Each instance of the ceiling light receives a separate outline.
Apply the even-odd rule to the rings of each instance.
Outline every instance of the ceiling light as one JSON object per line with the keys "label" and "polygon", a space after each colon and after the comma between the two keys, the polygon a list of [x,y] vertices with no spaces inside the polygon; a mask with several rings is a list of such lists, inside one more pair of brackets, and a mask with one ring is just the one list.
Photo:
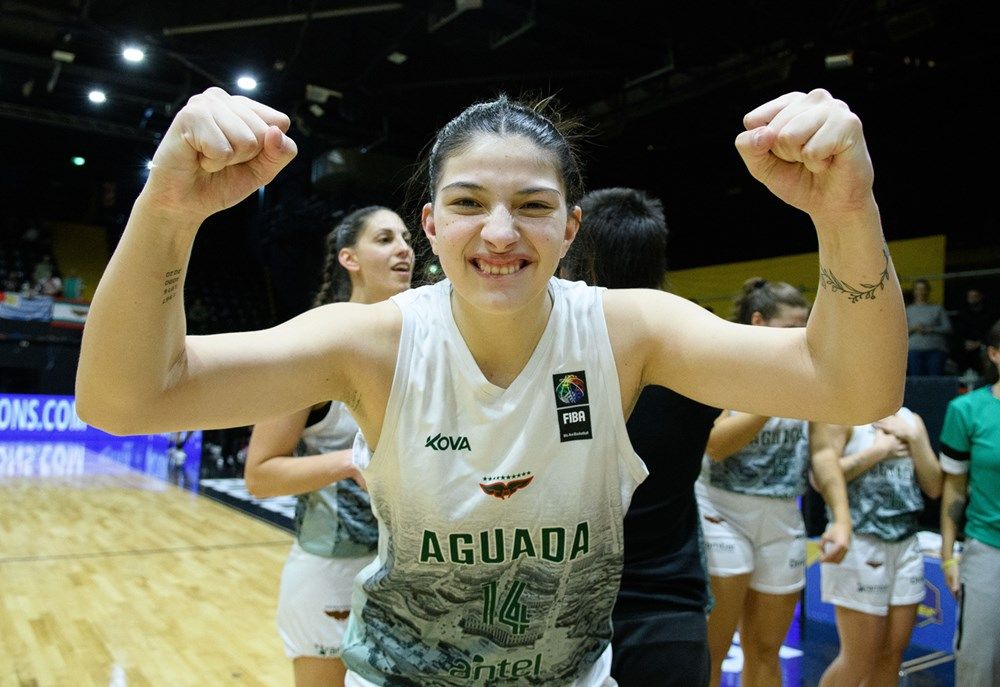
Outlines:
{"label": "ceiling light", "polygon": [[343,94],[338,91],[313,84],[306,84],[306,99],[314,103],[325,104],[330,97],[342,98]]}
{"label": "ceiling light", "polygon": [[251,91],[257,88],[257,81],[253,77],[246,75],[239,77],[236,82],[237,86],[242,90],[247,91]]}
{"label": "ceiling light", "polygon": [[145,166],[147,170],[151,170],[153,168],[154,164],[152,160],[148,160]]}
{"label": "ceiling light", "polygon": [[71,159],[71,163],[75,166],[79,167],[85,165],[86,161],[84,157],[80,156],[73,156]]}
{"label": "ceiling light", "polygon": [[134,46],[126,46],[122,52],[122,56],[126,61],[136,63],[143,61],[145,56],[144,52],[141,48]]}
{"label": "ceiling light", "polygon": [[96,104],[100,104],[106,102],[107,97],[104,91],[97,89],[93,89],[88,94],[88,99],[92,102]]}
{"label": "ceiling light", "polygon": [[408,59],[408,55],[405,54],[398,51],[394,51],[387,56],[387,60],[397,65],[401,65]]}
{"label": "ceiling light", "polygon": [[71,52],[56,49],[52,51],[51,57],[56,61],[65,63],[69,64],[74,62],[75,58],[75,54]]}
{"label": "ceiling light", "polygon": [[853,66],[854,62],[854,55],[853,51],[835,54],[829,54],[825,56],[824,61],[825,66],[828,70],[845,68]]}

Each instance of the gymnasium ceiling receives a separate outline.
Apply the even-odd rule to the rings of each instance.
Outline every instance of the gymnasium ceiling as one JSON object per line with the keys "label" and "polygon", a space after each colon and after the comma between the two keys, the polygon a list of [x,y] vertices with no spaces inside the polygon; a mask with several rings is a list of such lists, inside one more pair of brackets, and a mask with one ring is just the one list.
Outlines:
{"label": "gymnasium ceiling", "polygon": [[[237,74],[254,72],[260,84],[253,96],[292,115],[301,149],[314,156],[333,148],[364,150],[412,162],[435,130],[471,101],[502,91],[552,93],[590,128],[586,153],[590,185],[627,184],[648,187],[669,201],[693,198],[705,206],[743,195],[749,182],[731,147],[743,112],[787,90],[824,86],[861,113],[874,155],[894,159],[909,175],[916,163],[936,166],[955,162],[959,145],[941,140],[943,135],[961,137],[986,124],[985,90],[996,90],[997,31],[976,4],[929,0],[825,1],[586,2],[579,0],[430,0],[419,2],[364,2],[360,0],[267,0],[176,2],[141,0],[0,0],[0,131],[7,154],[65,161],[72,145],[89,147],[90,158],[128,166],[149,155],[174,112],[190,95],[214,84],[233,91]],[[119,55],[125,43],[137,43],[147,51],[144,63],[128,66]],[[893,191],[901,208],[924,188],[916,179],[905,190]],[[100,107],[86,101],[86,92],[99,85],[109,97]],[[680,209],[667,215],[683,223],[699,211]],[[698,190],[675,194],[674,188],[694,179]]]}

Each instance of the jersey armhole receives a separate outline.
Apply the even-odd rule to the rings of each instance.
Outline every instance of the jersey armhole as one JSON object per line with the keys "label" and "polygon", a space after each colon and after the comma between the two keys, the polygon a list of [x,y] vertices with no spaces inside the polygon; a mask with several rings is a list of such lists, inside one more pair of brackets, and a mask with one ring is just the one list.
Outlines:
{"label": "jersey armhole", "polygon": [[607,382],[606,397],[609,401],[608,411],[613,413],[618,460],[623,463],[629,475],[635,482],[636,486],[644,481],[649,473],[648,468],[634,449],[628,436],[626,419],[622,408],[621,385],[604,311],[604,295],[608,289],[601,287],[592,287],[594,291],[594,310],[597,327],[595,333],[598,344],[607,348],[599,358],[604,369],[602,377]]}
{"label": "jersey armhole", "polygon": [[365,444],[368,448],[369,460],[365,466],[357,466],[363,471],[369,468],[379,452],[385,452],[394,449],[399,416],[408,381],[406,371],[410,369],[413,350],[413,342],[416,316],[412,308],[403,308],[394,298],[389,300],[400,310],[402,317],[402,324],[398,349],[391,387],[384,414],[378,445],[372,448],[365,437]]}

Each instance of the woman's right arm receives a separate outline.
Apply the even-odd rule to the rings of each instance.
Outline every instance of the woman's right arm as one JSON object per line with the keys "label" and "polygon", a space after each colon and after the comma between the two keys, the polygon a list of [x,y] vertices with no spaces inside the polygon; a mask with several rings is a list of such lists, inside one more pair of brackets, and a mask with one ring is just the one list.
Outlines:
{"label": "woman's right arm", "polygon": [[731,413],[724,411],[716,420],[710,432],[706,448],[706,454],[714,461],[722,461],[736,453],[750,443],[770,418],[765,416],[761,416],[738,412]]}
{"label": "woman's right arm", "polygon": [[969,413],[969,406],[963,402],[964,397],[960,396],[951,400],[947,407],[939,438],[940,450],[939,459],[943,475],[942,498],[940,509],[941,551],[941,565],[952,594],[957,597],[960,587],[959,562],[954,556],[954,544],[962,533],[968,497],[968,480],[971,467],[972,438],[977,428]]}
{"label": "woman's right arm", "polygon": [[351,449],[312,455],[296,457],[292,455],[300,439],[309,415],[309,408],[293,414],[259,423],[252,430],[245,469],[246,488],[255,496],[261,498],[283,495],[297,495],[317,490],[330,484],[348,478],[359,478],[360,474],[352,461]]}
{"label": "woman's right arm", "polygon": [[957,597],[960,588],[958,562],[954,555],[954,545],[961,530],[960,524],[963,518],[966,506],[968,474],[954,474],[945,472],[944,476],[940,514],[941,548],[940,555],[944,574],[952,594]]}
{"label": "woman's right arm", "polygon": [[211,89],[192,98],[178,113],[156,151],[148,180],[134,205],[125,231],[97,288],[84,331],[77,377],[77,408],[82,420],[115,434],[155,433],[194,427],[206,429],[250,425],[272,416],[352,393],[346,370],[333,372],[328,361],[349,358],[362,346],[344,332],[358,333],[366,317],[346,303],[336,317],[338,327],[330,327],[330,311],[318,308],[272,330],[186,338],[183,299],[184,280],[197,229],[208,216],[233,205],[273,178],[295,156],[295,145],[283,132],[290,126],[286,115],[248,99]]}

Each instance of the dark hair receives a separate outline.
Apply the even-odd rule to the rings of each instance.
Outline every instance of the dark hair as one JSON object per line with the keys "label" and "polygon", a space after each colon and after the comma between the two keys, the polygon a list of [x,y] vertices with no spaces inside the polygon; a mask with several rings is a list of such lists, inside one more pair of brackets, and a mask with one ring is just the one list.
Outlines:
{"label": "dark hair", "polygon": [[433,199],[440,172],[446,160],[461,151],[476,135],[487,134],[502,136],[524,136],[554,156],[565,188],[567,208],[575,205],[583,192],[583,180],[577,152],[571,141],[578,123],[562,116],[551,97],[529,104],[526,99],[512,99],[503,93],[493,100],[478,102],[468,107],[439,130],[424,163],[429,199]]}
{"label": "dark hair", "polygon": [[345,216],[336,227],[325,238],[326,252],[322,274],[322,281],[313,302],[313,307],[330,303],[349,300],[351,296],[351,282],[347,272],[340,263],[338,255],[341,249],[355,247],[369,218],[375,213],[382,210],[394,212],[385,206],[373,205],[354,210]]}
{"label": "dark hair", "polygon": [[808,304],[799,289],[784,282],[771,282],[761,278],[757,277],[746,280],[743,285],[741,294],[734,299],[734,308],[733,321],[745,324],[750,324],[754,312],[759,312],[765,320],[769,320],[778,315],[781,306],[808,308]]}
{"label": "dark hair", "polygon": [[[1000,371],[997,366],[987,356],[983,367],[986,371],[985,375],[987,384],[994,384],[1000,381]],[[986,345],[1000,351],[1000,320],[997,320],[990,329],[986,337]]]}
{"label": "dark hair", "polygon": [[589,284],[611,288],[661,288],[667,269],[667,248],[668,230],[664,216],[662,202],[640,190],[630,188],[617,187],[590,191],[579,202],[583,217],[580,229],[561,265],[560,272],[565,279],[585,281]]}
{"label": "dark hair", "polygon": [[[583,194],[584,182],[575,142],[581,127],[579,122],[564,115],[557,106],[554,97],[536,97],[528,93],[514,99],[502,93],[492,100],[477,102],[466,108],[441,128],[422,153],[416,170],[407,183],[405,207],[414,212],[418,222],[423,205],[434,200],[436,188],[444,163],[451,157],[460,153],[477,135],[524,136],[554,156],[563,183],[567,208],[572,208]],[[437,266],[428,242],[421,239],[414,247],[417,263],[424,265],[421,281],[428,283],[445,277]]]}

